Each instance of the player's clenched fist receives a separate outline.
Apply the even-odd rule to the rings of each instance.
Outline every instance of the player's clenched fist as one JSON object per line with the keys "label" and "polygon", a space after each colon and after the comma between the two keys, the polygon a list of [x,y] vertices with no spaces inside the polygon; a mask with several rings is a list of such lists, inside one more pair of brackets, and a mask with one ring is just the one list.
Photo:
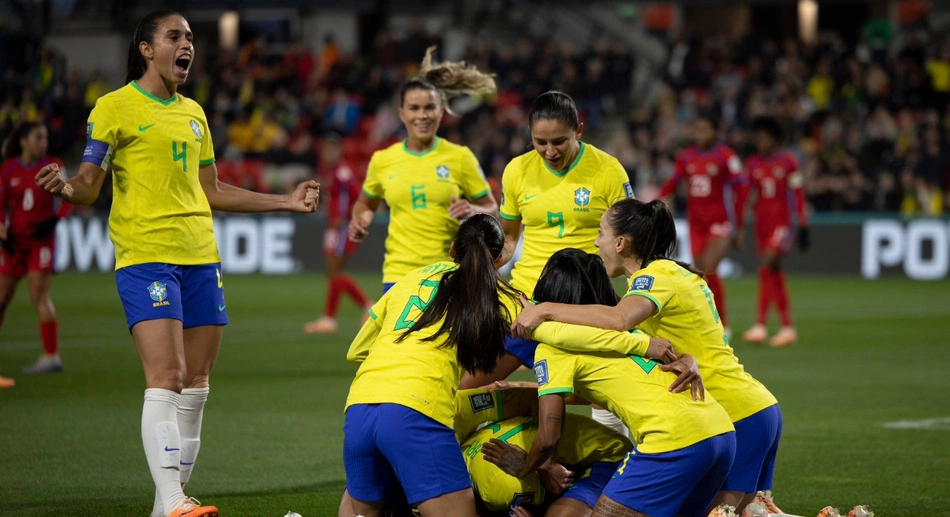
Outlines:
{"label": "player's clenched fist", "polygon": [[43,167],[37,174],[35,178],[37,185],[44,190],[62,198],[68,201],[72,193],[72,188],[61,174],[60,167],[54,162]]}
{"label": "player's clenched fist", "polygon": [[373,212],[368,211],[358,216],[353,218],[350,222],[348,229],[349,239],[355,242],[362,242],[368,235],[368,230],[373,218]]}

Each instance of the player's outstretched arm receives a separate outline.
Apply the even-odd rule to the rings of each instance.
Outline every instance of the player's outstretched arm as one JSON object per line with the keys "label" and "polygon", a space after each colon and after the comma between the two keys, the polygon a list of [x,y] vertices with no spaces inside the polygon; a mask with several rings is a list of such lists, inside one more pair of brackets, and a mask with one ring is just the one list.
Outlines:
{"label": "player's outstretched arm", "polygon": [[560,349],[579,353],[592,352],[616,352],[625,355],[635,355],[648,357],[662,363],[669,363],[677,360],[672,343],[666,339],[652,337],[639,331],[617,331],[582,325],[575,325],[549,321],[541,324],[533,333],[533,338],[538,341]]}
{"label": "player's outstretched arm", "polygon": [[76,176],[67,180],[63,177],[58,164],[52,163],[43,167],[37,174],[35,178],[37,185],[44,190],[53,194],[74,205],[91,205],[98,197],[106,175],[103,169],[89,162],[82,162]]}
{"label": "player's outstretched arm", "polygon": [[299,184],[293,193],[286,195],[263,194],[239,188],[218,181],[216,165],[212,163],[199,169],[199,180],[212,209],[223,211],[241,213],[255,213],[281,211],[304,213],[311,213],[315,211],[319,202],[320,185],[312,180],[305,181]]}
{"label": "player's outstretched arm", "polygon": [[596,305],[575,305],[546,302],[525,307],[512,323],[512,332],[520,337],[529,336],[544,321],[550,320],[578,325],[585,325],[605,329],[619,331],[626,331],[634,328],[655,313],[656,307],[648,298],[636,296],[626,296],[616,306]]}

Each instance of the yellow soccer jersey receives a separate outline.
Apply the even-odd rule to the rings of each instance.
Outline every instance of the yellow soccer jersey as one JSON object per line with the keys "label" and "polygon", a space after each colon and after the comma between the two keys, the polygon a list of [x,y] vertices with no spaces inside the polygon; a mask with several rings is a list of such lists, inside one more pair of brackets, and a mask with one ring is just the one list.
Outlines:
{"label": "yellow soccer jersey", "polygon": [[676,378],[676,374],[658,369],[658,363],[640,356],[626,356],[615,353],[581,354],[560,350],[546,344],[540,344],[535,353],[535,371],[539,385],[539,396],[576,392],[587,400],[606,408],[619,417],[629,429],[639,451],[646,453],[662,453],[684,448],[711,437],[735,430],[728,415],[712,396],[707,393],[705,401],[693,401],[688,391],[676,394],[670,393],[668,388]]}
{"label": "yellow soccer jersey", "polygon": [[[545,493],[536,472],[520,479],[509,475],[485,459],[481,452],[482,445],[493,438],[520,447],[526,451],[530,451],[538,430],[533,416],[522,416],[507,419],[487,426],[475,433],[462,444],[463,455],[469,469],[474,489],[490,510],[495,511],[505,510],[512,504],[526,505],[544,503]],[[597,462],[620,462],[632,446],[628,439],[616,432],[583,416],[567,413],[556,456],[557,461],[578,470],[583,470]]]}
{"label": "yellow soccer jersey", "polygon": [[626,173],[615,158],[589,144],[581,143],[580,151],[566,172],[561,173],[550,170],[540,154],[533,150],[515,158],[506,167],[502,180],[503,193],[500,208],[500,217],[514,221],[521,221],[524,226],[524,241],[522,257],[512,270],[512,286],[527,294],[531,294],[546,262],[557,251],[571,246],[595,254],[596,250],[594,245],[603,213],[616,202],[634,195]]}
{"label": "yellow soccer jersey", "polygon": [[[364,358],[349,391],[346,407],[357,404],[396,403],[415,410],[450,428],[454,426],[456,411],[456,393],[464,369],[457,363],[455,347],[440,347],[441,342],[428,342],[423,340],[436,333],[441,325],[441,321],[421,331],[409,334],[402,342],[396,342],[416,321],[431,301],[444,274],[457,268],[456,264],[449,262],[439,262],[410,273],[394,285],[371,309],[370,316],[379,330],[371,335],[362,330],[351,345],[348,358],[360,355]],[[517,299],[503,295],[509,323],[517,314],[520,304]]]}
{"label": "yellow soccer jersey", "polygon": [[431,149],[422,153],[414,153],[402,142],[375,153],[370,161],[363,190],[366,195],[374,199],[383,199],[390,207],[390,218],[383,269],[383,283],[394,283],[414,269],[442,260],[449,260],[448,251],[460,223],[447,214],[453,197],[476,200],[490,193],[490,188],[474,155],[469,148],[437,138]]}
{"label": "yellow soccer jersey", "polygon": [[633,275],[629,281],[629,290],[625,296],[642,296],[651,300],[659,311],[637,327],[650,335],[670,340],[677,351],[694,356],[698,362],[705,387],[727,411],[732,421],[736,422],[776,403],[775,397],[758,381],[745,371],[727,342],[711,292],[704,280],[670,260],[655,260]]}
{"label": "yellow soccer jersey", "polygon": [[176,94],[172,99],[162,100],[145,91],[133,82],[100,98],[89,116],[87,126],[88,138],[107,148],[104,159],[95,164],[106,170],[111,166],[113,173],[113,199],[110,217],[110,236],[115,246],[116,269],[151,262],[185,265],[209,264],[220,261],[215,240],[210,206],[199,182],[199,168],[214,163],[212,139],[204,112],[196,102]]}

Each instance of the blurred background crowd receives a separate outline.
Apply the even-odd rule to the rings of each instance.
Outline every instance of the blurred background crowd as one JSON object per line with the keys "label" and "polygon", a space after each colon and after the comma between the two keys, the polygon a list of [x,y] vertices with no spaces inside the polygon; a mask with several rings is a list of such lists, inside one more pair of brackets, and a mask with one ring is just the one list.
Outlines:
{"label": "blurred background crowd", "polygon": [[[743,157],[752,152],[749,128],[752,118],[767,114],[779,117],[786,130],[788,147],[799,159],[806,176],[807,198],[813,212],[899,212],[905,214],[941,214],[950,207],[950,39],[946,33],[919,26],[897,27],[879,20],[866,23],[856,38],[846,39],[833,31],[821,31],[811,44],[754,35],[698,34],[686,26],[674,36],[658,35],[666,49],[663,62],[646,64],[625,43],[602,36],[578,42],[548,35],[517,37],[512,43],[494,44],[491,38],[475,36],[457,56],[497,75],[498,93],[484,98],[460,98],[451,103],[457,115],[443,118],[441,135],[473,148],[488,176],[499,180],[508,160],[531,149],[525,114],[534,96],[555,88],[574,96],[586,127],[585,139],[617,157],[625,167],[640,199],[651,199],[671,172],[678,152],[691,140],[691,123],[699,110],[712,112],[719,118],[722,138]],[[257,190],[277,192],[320,172],[320,140],[330,132],[341,135],[343,153],[357,170],[363,170],[372,152],[399,140],[403,134],[395,93],[402,80],[413,75],[427,47],[438,44],[437,59],[443,59],[444,34],[416,21],[397,34],[384,25],[374,34],[371,53],[346,53],[329,34],[318,47],[297,42],[276,47],[257,37],[227,51],[196,33],[197,60],[182,92],[204,106],[211,127],[220,174],[224,180]],[[0,137],[20,121],[45,119],[50,130],[50,152],[77,163],[85,140],[85,120],[98,97],[121,85],[121,77],[107,77],[96,69],[77,69],[47,45],[27,70],[7,66],[0,89]],[[652,66],[657,78],[645,89],[634,84],[639,66]],[[107,195],[97,205],[109,206]]]}

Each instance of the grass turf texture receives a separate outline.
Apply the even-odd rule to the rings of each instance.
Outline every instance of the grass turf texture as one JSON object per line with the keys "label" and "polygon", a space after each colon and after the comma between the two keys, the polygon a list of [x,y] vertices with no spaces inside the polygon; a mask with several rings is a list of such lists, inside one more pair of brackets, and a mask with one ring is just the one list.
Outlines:
{"label": "grass turf texture", "polygon": [[[785,511],[807,516],[830,504],[846,509],[856,504],[868,504],[881,516],[938,515],[950,507],[950,494],[941,480],[950,479],[950,444],[947,430],[899,430],[882,428],[884,422],[950,416],[946,326],[950,316],[946,282],[918,283],[897,279],[870,281],[834,278],[795,278],[790,281],[801,344],[779,351],[735,343],[740,360],[777,395],[784,411],[785,427],[776,473],[776,500]],[[205,416],[200,459],[186,493],[221,508],[226,516],[282,516],[291,509],[306,517],[335,515],[344,480],[342,460],[342,406],[355,369],[344,361],[344,352],[357,329],[358,315],[351,303],[344,302],[338,335],[312,338],[301,333],[302,322],[319,315],[326,281],[319,274],[295,277],[231,276],[225,281],[231,322],[212,379],[213,387]],[[36,321],[23,284],[0,332],[0,373],[17,378],[17,388],[0,392],[0,515],[148,515],[154,494],[139,435],[143,380],[111,276],[69,274],[57,276],[52,293],[59,313],[65,373],[30,377],[18,372],[40,354]],[[736,337],[752,322],[756,287],[752,278],[727,281],[733,327]],[[379,276],[360,276],[368,292],[379,293]]]}

